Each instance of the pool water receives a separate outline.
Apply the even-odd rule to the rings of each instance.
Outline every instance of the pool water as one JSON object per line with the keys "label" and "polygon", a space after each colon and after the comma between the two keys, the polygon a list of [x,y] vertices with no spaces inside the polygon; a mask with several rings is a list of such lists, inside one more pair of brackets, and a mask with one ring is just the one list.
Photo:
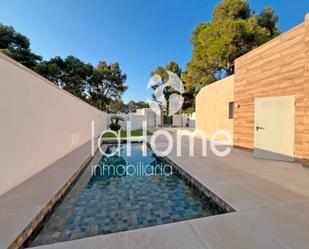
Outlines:
{"label": "pool water", "polygon": [[[207,198],[200,198],[186,182],[178,174],[173,168],[158,157],[150,150],[139,144],[131,145],[131,156],[127,156],[128,145],[123,144],[119,154],[108,158],[97,154],[96,159],[101,165],[112,165],[114,168],[100,167],[93,168],[94,163],[90,163],[74,185],[44,223],[36,235],[29,239],[25,246],[28,247],[59,242],[83,238],[102,234],[106,234],[158,225],[214,215],[222,212],[207,201]],[[115,151],[115,145],[109,145],[107,151]],[[144,151],[147,156],[142,156]]]}

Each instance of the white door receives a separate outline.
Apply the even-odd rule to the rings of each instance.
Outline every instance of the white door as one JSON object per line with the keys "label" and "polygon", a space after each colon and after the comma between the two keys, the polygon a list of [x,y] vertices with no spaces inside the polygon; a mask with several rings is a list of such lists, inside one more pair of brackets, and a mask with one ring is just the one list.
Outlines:
{"label": "white door", "polygon": [[294,161],[294,126],[295,104],[295,96],[281,96],[279,97],[275,97],[255,98],[254,125],[254,156],[258,158],[270,159],[288,161]]}

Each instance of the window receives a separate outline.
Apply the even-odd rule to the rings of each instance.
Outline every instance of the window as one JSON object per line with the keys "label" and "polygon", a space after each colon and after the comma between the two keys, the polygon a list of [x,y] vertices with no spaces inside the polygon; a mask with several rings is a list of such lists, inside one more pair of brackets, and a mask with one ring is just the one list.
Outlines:
{"label": "window", "polygon": [[229,119],[234,119],[234,102],[229,102]]}

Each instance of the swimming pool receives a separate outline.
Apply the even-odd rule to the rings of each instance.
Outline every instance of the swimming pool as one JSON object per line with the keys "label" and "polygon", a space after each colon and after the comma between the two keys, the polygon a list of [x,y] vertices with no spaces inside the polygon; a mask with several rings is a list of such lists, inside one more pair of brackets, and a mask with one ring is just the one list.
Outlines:
{"label": "swimming pool", "polygon": [[[77,239],[103,234],[107,234],[186,220],[223,213],[222,209],[200,193],[183,175],[179,168],[175,168],[166,161],[158,157],[148,148],[140,144],[131,145],[131,155],[127,156],[128,145],[122,143],[119,154],[108,158],[97,153],[92,163],[89,164],[76,182],[41,226],[24,245],[29,247]],[[108,145],[107,151],[111,152],[116,149],[115,145]]]}

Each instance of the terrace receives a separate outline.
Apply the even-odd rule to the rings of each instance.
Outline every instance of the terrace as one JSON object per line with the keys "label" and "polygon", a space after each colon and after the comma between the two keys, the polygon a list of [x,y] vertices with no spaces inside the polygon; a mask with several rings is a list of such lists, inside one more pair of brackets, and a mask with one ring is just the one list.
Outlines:
{"label": "terrace", "polygon": [[[72,56],[66,58],[56,57],[50,61],[42,61],[34,56],[34,65],[38,63],[40,70],[28,64],[29,68],[14,60],[26,52],[33,55],[29,46],[20,50],[17,45],[8,44],[0,53],[0,105],[2,112],[0,152],[0,249],[36,248],[41,249],[109,249],[179,248],[216,249],[308,249],[309,235],[309,69],[309,13],[303,23],[281,35],[275,24],[272,30],[275,37],[257,37],[266,33],[250,35],[269,41],[232,61],[220,61],[220,65],[227,65],[227,75],[233,74],[209,85],[208,76],[222,75],[222,70],[209,75],[201,75],[207,78],[206,86],[200,89],[201,81],[194,87],[194,94],[183,91],[181,68],[173,60],[164,67],[158,67],[147,86],[154,91],[155,105],[132,101],[130,108],[125,109],[121,97],[127,88],[125,84],[126,74],[122,73],[118,63],[110,64],[100,60],[97,68]],[[258,22],[253,26],[251,11],[244,1],[226,1],[215,9],[214,15],[230,24],[233,20],[236,24],[248,22],[248,30],[266,29]],[[239,5],[244,13],[249,13],[247,18],[226,19],[222,13]],[[230,152],[223,157],[214,152],[212,135],[223,130],[226,137],[220,135],[215,147],[220,151],[230,148]],[[187,110],[195,106],[195,113],[187,114],[182,113],[182,97],[186,96],[196,96],[196,103],[186,100]],[[200,38],[196,31],[193,39],[206,39],[220,26],[216,22],[213,28],[199,31],[204,33]],[[193,58],[208,58],[206,46],[198,52]],[[1,32],[14,36],[15,31],[0,23]],[[263,17],[277,20],[272,9],[266,9]],[[103,87],[117,86],[108,97],[104,95]],[[192,75],[200,77],[201,72],[188,67]],[[220,58],[220,41],[216,46],[218,55],[214,63]],[[115,138],[109,128],[119,132],[119,140]],[[105,165],[116,167],[116,171],[106,171]],[[28,45],[27,37],[17,36],[23,40],[22,45]],[[54,69],[59,82],[51,82],[46,78],[54,80]],[[169,166],[167,172],[157,165]],[[227,137],[231,144],[221,144]],[[168,90],[167,95],[173,98],[166,100],[164,93]],[[222,44],[233,49],[234,44]],[[205,60],[197,64],[206,67]],[[68,83],[78,83],[71,89]],[[159,152],[170,150],[165,156]],[[118,150],[118,154],[107,155]],[[197,40],[192,43],[203,44]],[[58,78],[60,74],[68,77]],[[166,71],[164,76],[157,75]]]}
{"label": "terrace", "polygon": [[[209,149],[207,158],[201,156],[201,140],[195,138],[196,152],[193,158],[188,156],[188,142],[186,138],[182,144],[183,156],[178,157],[174,149],[167,158],[173,161],[199,183],[236,210],[235,212],[180,222],[167,224],[135,230],[121,232],[108,235],[103,235],[42,246],[35,248],[135,248],[220,248],[307,248],[309,240],[307,234],[309,227],[309,184],[308,180],[309,170],[296,163],[252,159],[252,153],[242,150],[234,149],[228,157],[218,159]],[[1,228],[1,244],[3,248],[8,247],[20,233],[24,233],[24,237],[31,229],[31,225],[35,225],[41,210],[48,209],[51,200],[67,187],[72,177],[81,167],[80,162],[88,162],[90,157],[89,144],[85,144],[37,174],[0,197],[0,214],[1,224],[8,224]],[[157,148],[164,151],[168,142],[162,138],[156,141]],[[174,142],[177,142],[173,133]],[[29,228],[25,231],[25,227]]]}

